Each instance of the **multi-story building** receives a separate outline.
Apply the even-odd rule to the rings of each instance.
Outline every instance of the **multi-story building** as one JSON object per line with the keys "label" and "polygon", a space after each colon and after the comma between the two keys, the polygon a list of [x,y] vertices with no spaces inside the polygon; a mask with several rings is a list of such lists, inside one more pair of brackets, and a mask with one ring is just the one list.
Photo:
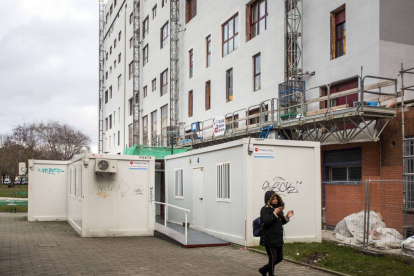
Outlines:
{"label": "multi-story building", "polygon": [[[256,124],[259,117],[252,117],[260,111],[256,105],[266,100],[279,97],[279,84],[287,81],[286,72],[289,68],[286,33],[286,3],[299,1],[269,0],[180,0],[179,5],[179,84],[178,105],[181,134],[194,122],[201,122],[229,113],[235,125],[228,125],[227,129],[236,128],[241,124]],[[411,12],[414,8],[412,0],[330,0],[301,1],[300,38],[300,59],[297,65],[301,70],[299,76],[308,88],[316,88],[305,92],[306,100],[315,99],[328,94],[326,85],[330,85],[330,95],[360,87],[362,77],[369,75],[397,80],[398,91],[395,91],[395,82],[389,87],[375,90],[377,94],[366,93],[364,100],[380,102],[382,93],[400,92],[400,80],[401,62],[407,67],[414,67],[414,39],[412,35],[414,22]],[[333,198],[339,190],[341,194],[360,193],[362,181],[367,178],[403,179],[402,138],[414,137],[412,115],[406,106],[405,137],[391,139],[397,131],[401,132],[401,108],[390,113],[383,108],[368,119],[359,119],[359,130],[344,118],[344,125],[331,128],[324,123],[312,129],[322,135],[329,132],[328,138],[322,139],[309,135],[295,135],[304,140],[311,138],[322,142],[322,178],[329,188],[324,189],[324,199],[330,193]],[[170,0],[141,0],[139,5],[140,25],[140,143],[147,145],[167,145],[167,128],[170,122]],[[133,49],[133,0],[108,0],[105,9],[105,103],[103,107],[104,129],[103,146],[104,152],[121,153],[125,147],[132,147]],[[365,92],[336,97],[328,102],[320,99],[307,104],[307,115],[320,114],[340,109],[355,108]],[[333,223],[344,217],[344,213],[337,212],[330,215]],[[365,121],[376,122],[376,128],[362,129]],[[414,93],[405,93],[405,102],[410,103],[414,98]],[[382,80],[366,78],[364,85],[374,84]],[[345,137],[336,136],[334,132],[345,134],[344,128],[353,135]],[[414,83],[414,79],[407,75],[405,82],[406,87]],[[379,135],[367,135],[368,129]],[[393,156],[392,162],[384,153]],[[291,132],[281,137],[294,136]],[[355,211],[360,210],[360,206],[354,206]],[[398,106],[402,97],[397,97]],[[357,184],[352,186],[336,184]],[[383,107],[389,103],[384,100]],[[378,131],[384,126],[383,133]],[[341,156],[347,158],[338,161]]]}

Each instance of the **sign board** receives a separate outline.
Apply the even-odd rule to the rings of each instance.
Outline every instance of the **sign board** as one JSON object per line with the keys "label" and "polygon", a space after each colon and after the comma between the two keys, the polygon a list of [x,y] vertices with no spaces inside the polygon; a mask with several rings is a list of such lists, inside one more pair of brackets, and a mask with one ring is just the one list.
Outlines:
{"label": "sign board", "polygon": [[192,132],[196,132],[200,130],[199,127],[199,122],[195,122],[191,124],[191,130]]}
{"label": "sign board", "polygon": [[129,170],[147,170],[148,168],[148,162],[144,161],[130,161],[129,168]]}
{"label": "sign board", "polygon": [[219,116],[214,119],[213,130],[214,128],[214,136],[218,136],[226,134],[225,133],[225,116]]}
{"label": "sign board", "polygon": [[254,149],[254,158],[269,158],[273,159],[274,157],[274,148],[272,147],[259,146],[255,146]]}

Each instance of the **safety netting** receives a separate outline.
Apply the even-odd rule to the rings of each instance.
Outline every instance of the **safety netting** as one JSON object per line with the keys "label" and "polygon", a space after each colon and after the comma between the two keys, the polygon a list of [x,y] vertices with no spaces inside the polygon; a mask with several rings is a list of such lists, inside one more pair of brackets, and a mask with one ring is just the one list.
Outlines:
{"label": "safety netting", "polygon": [[[153,146],[139,145],[134,145],[133,147],[124,149],[124,155],[136,155],[149,156],[153,156],[157,159],[164,159],[164,157],[172,154],[171,152],[171,148],[169,147]],[[173,154],[177,154],[186,152],[191,149],[189,148],[173,148]]]}

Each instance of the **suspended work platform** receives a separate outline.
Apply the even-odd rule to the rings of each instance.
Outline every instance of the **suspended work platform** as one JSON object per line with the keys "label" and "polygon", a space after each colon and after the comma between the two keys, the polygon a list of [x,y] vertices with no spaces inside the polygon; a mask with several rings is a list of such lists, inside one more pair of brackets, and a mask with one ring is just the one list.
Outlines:
{"label": "suspended work platform", "polygon": [[[333,83],[295,92],[295,101],[288,104],[282,103],[276,98],[270,99],[253,106],[235,111],[225,115],[226,121],[226,130],[224,135],[216,135],[214,129],[214,118],[199,122],[200,126],[197,131],[191,131],[191,125],[184,127],[184,134],[176,138],[174,144],[178,147],[189,146],[197,148],[218,144],[250,136],[252,137],[297,140],[318,141],[322,143],[339,143],[343,144],[360,140],[378,141],[380,136],[391,118],[395,118],[397,113],[397,106],[396,102],[401,93],[397,91],[397,79],[368,76],[363,77],[355,76],[358,80],[359,87],[330,94],[330,87]],[[317,88],[325,89],[325,95],[309,99],[309,91]],[[373,79],[380,82],[365,85],[366,79]],[[346,104],[336,105],[336,99],[340,99]],[[378,95],[373,97],[366,99],[367,95]]]}

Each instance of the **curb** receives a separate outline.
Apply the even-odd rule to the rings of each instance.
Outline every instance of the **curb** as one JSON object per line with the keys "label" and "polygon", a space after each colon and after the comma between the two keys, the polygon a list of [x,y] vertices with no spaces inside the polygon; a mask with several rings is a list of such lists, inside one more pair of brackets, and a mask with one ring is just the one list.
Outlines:
{"label": "curb", "polygon": [[[334,271],[329,269],[323,268],[318,267],[300,262],[290,259],[284,257],[283,260],[287,261],[288,262],[303,266],[316,270],[317,270],[334,275],[341,276],[348,276],[350,275]],[[248,248],[248,250],[266,255],[267,255],[266,252],[261,251],[259,250]]]}

